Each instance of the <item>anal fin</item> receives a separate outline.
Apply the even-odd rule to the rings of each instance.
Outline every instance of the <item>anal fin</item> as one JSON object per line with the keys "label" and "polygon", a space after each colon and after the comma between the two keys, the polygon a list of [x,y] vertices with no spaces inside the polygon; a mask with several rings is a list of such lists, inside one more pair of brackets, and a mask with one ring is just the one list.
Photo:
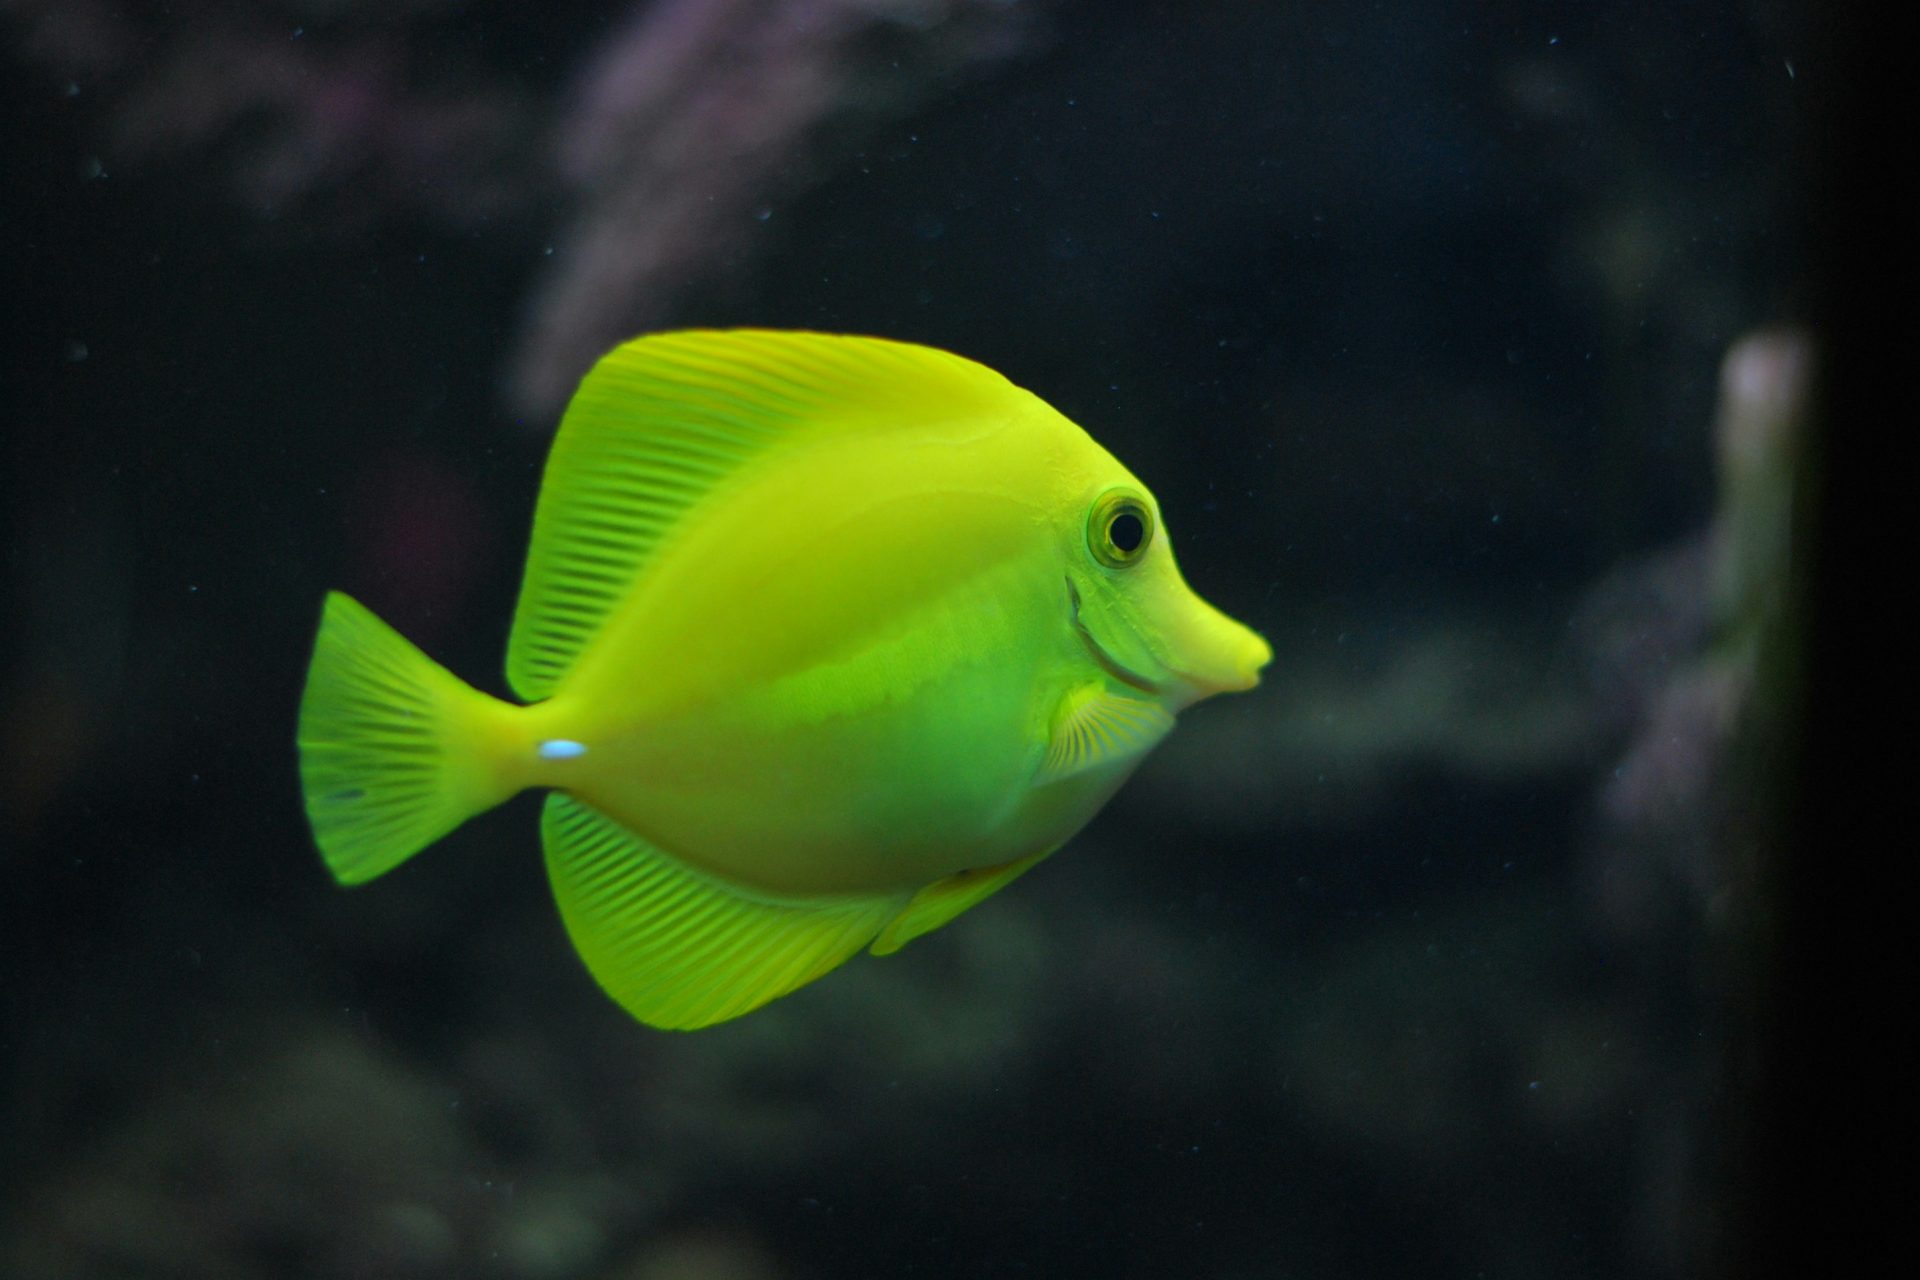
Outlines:
{"label": "anal fin", "polygon": [[688,868],[581,801],[558,791],[548,795],[541,830],[553,890],[571,939],[591,973],[609,995],[643,1023],[666,1029],[694,1029],[741,1016],[830,972],[874,938],[903,905],[901,895],[777,899],[759,896]]}

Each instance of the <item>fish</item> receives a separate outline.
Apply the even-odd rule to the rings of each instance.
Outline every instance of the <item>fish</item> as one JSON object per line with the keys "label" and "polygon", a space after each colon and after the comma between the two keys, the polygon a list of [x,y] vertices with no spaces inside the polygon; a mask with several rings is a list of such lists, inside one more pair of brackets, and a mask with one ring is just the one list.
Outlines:
{"label": "fish", "polygon": [[348,887],[379,878],[471,818],[530,788],[546,791],[540,829],[550,884],[566,931],[593,979],[638,1021],[684,1031],[732,1020],[822,977],[863,949],[886,956],[1002,890],[1077,834],[1196,701],[1256,686],[1272,652],[1263,637],[1205,601],[1184,582],[1155,495],[1080,426],[987,366],[937,348],[875,337],[757,329],[652,333],[621,344],[594,364],[565,410],[546,462],[506,654],[507,701],[460,680],[343,592],[326,595],[298,715],[297,749],[306,816],[326,868]]}

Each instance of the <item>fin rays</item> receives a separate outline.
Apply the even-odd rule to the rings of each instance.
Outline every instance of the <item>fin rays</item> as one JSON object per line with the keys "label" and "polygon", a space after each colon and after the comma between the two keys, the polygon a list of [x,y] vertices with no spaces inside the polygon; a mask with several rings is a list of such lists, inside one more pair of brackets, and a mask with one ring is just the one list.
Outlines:
{"label": "fin rays", "polygon": [[949,353],[879,339],[745,330],[679,332],[636,339],[610,352],[587,375],[566,412],[548,462],[508,653],[507,676],[514,691],[529,702],[550,696],[642,572],[663,535],[716,486],[795,432],[878,428],[931,399],[958,412],[1017,392],[999,374]]}
{"label": "fin rays", "polygon": [[1160,703],[1118,695],[1094,684],[1068,695],[1058,713],[1038,779],[1047,783],[1078,774],[1111,761],[1138,756],[1155,746],[1174,726],[1174,717]]}
{"label": "fin rays", "polygon": [[870,942],[903,904],[895,895],[778,900],[757,897],[685,867],[581,801],[561,792],[548,797],[542,825],[548,867],[557,903],[577,950],[600,985],[635,1017],[656,1027],[687,1030],[737,1017],[828,972]]}
{"label": "fin rays", "polygon": [[302,784],[310,824],[329,869],[341,883],[357,884],[383,874],[472,816],[507,797],[489,776],[473,726],[499,706],[450,675],[352,598],[336,592],[327,597],[301,707],[297,734]]}

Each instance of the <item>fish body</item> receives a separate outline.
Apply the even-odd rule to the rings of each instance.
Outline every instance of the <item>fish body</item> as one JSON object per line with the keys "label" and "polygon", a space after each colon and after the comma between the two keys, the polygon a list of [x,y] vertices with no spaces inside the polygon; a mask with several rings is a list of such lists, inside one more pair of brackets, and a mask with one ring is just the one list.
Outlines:
{"label": "fish body", "polygon": [[602,358],[568,408],[547,467],[508,655],[509,682],[527,706],[486,698],[443,671],[346,596],[329,596],[301,715],[300,748],[308,812],[327,865],[347,884],[378,876],[468,817],[530,786],[550,790],[543,830],[549,872],[569,932],[595,978],[636,1017],[659,1027],[697,1027],[740,1015],[825,973],[863,947],[885,954],[997,891],[1083,827],[1192,701],[1255,684],[1270,651],[1258,636],[1206,604],[1181,579],[1151,492],[1076,425],[985,367],[931,348],[867,338],[763,331],[697,331],[638,338]]}

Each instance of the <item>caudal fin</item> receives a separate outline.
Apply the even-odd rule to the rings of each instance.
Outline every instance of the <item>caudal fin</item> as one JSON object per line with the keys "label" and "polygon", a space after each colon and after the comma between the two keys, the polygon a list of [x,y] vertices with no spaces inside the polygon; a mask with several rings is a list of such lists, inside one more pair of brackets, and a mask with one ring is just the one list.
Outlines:
{"label": "caudal fin", "polygon": [[328,867],[342,884],[357,884],[382,875],[469,818],[505,800],[514,789],[498,781],[485,753],[498,735],[486,731],[509,707],[465,685],[349,596],[335,592],[327,596],[300,710],[298,740],[302,786],[311,827]]}

